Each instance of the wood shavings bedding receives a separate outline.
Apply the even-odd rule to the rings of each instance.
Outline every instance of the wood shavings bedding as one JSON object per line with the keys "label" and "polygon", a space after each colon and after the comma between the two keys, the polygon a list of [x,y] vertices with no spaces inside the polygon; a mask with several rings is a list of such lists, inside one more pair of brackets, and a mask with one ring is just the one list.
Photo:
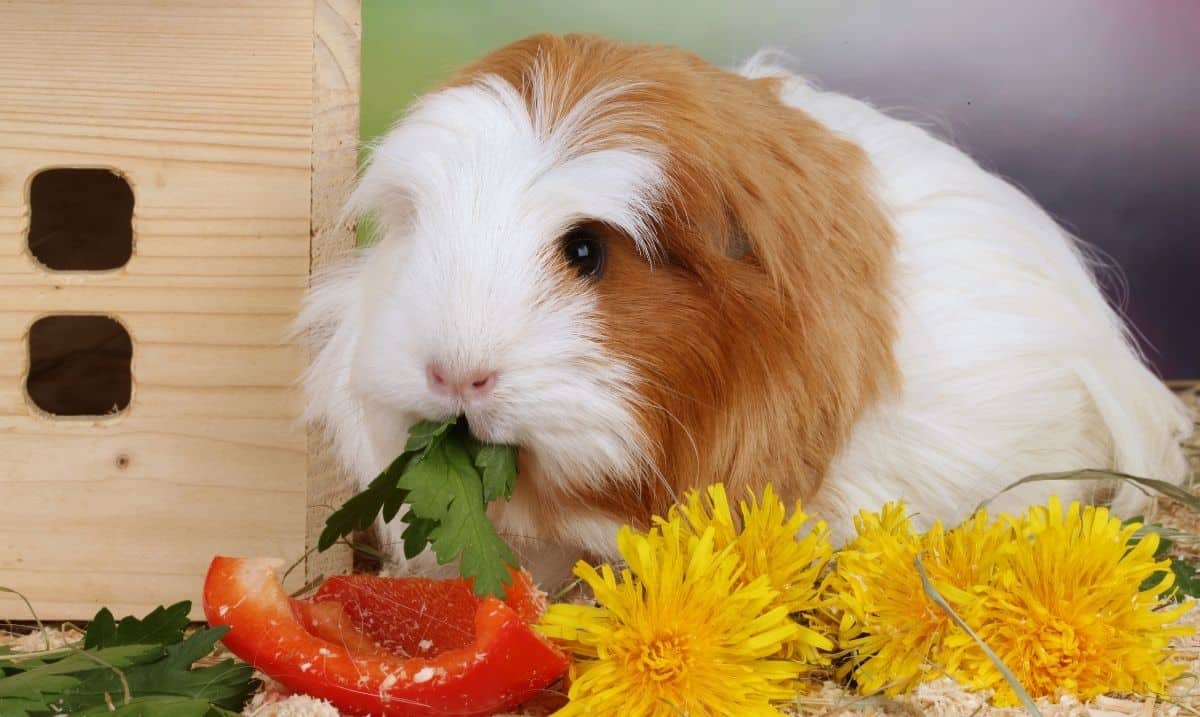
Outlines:
{"label": "wood shavings bedding", "polygon": [[327,701],[303,695],[289,695],[279,689],[278,685],[259,673],[256,676],[264,681],[264,688],[253,697],[242,713],[246,717],[340,717],[339,711]]}
{"label": "wood shavings bedding", "polygon": [[8,647],[17,652],[34,652],[49,649],[57,649],[83,639],[83,633],[72,626],[59,627],[51,626],[44,631],[31,628],[17,632],[0,632],[0,644]]}

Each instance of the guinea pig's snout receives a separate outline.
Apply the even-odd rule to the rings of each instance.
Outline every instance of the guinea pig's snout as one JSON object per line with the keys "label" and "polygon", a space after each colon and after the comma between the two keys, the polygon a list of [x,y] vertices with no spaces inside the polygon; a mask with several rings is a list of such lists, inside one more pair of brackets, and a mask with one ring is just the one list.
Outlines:
{"label": "guinea pig's snout", "polygon": [[483,399],[490,395],[495,387],[498,376],[496,371],[485,369],[456,372],[437,362],[428,364],[426,371],[427,379],[431,390],[436,394],[459,398],[466,401]]}

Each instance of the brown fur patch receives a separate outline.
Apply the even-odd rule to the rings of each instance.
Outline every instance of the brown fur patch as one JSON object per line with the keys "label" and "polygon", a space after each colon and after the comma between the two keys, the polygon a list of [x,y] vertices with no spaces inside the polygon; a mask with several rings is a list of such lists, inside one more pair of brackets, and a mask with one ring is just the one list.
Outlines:
{"label": "brown fur patch", "polygon": [[[596,37],[539,35],[517,42],[464,69],[449,85],[464,84],[484,73],[495,73],[522,91],[532,108],[537,91],[552,123],[595,89],[615,85],[628,87],[604,114],[611,115],[596,143],[617,142],[630,134],[664,149],[670,188],[657,230],[665,261],[652,267],[623,236],[610,235],[607,274],[595,284],[608,350],[637,370],[644,404],[635,408],[665,483],[647,474],[628,491],[570,497],[543,483],[534,489],[549,525],[579,510],[600,509],[623,521],[643,523],[686,489],[724,480],[732,497],[770,482],[787,498],[810,498],[862,410],[899,382],[891,348],[896,331],[889,297],[894,239],[891,226],[869,190],[869,165],[863,151],[777,99],[776,81],[744,79],[678,49],[620,44]],[[536,88],[532,68],[540,64],[546,84]]]}

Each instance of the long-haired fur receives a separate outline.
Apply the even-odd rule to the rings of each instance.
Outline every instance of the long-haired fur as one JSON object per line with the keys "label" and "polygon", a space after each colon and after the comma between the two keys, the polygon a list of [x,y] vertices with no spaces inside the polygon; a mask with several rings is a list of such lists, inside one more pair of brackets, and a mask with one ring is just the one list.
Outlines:
{"label": "long-haired fur", "polygon": [[[784,496],[802,499],[845,536],[853,511],[902,498],[925,517],[958,518],[1010,481],[1032,472],[1104,466],[1177,481],[1184,469],[1176,442],[1188,425],[1181,406],[1146,368],[1069,237],[1025,196],[925,132],[841,95],[820,91],[760,56],[732,73],[675,48],[621,44],[593,36],[538,35],[510,45],[466,67],[416,105],[375,149],[355,196],[354,210],[372,213],[379,225],[378,242],[314,291],[298,325],[313,329],[315,356],[306,381],[309,416],[327,427],[343,461],[361,481],[370,480],[398,451],[412,421],[464,412],[482,438],[519,444],[522,472],[514,499],[493,512],[504,532],[571,552],[610,555],[615,524],[643,524],[688,488],[724,480],[734,496],[771,482]],[[430,396],[421,371],[429,360],[498,370],[497,393],[485,402],[458,405]],[[560,237],[582,225],[599,236],[608,254],[603,277],[579,278],[562,257]],[[1015,502],[1045,495],[1037,488],[1014,494]],[[1057,493],[1082,495],[1085,487],[1057,485]],[[1140,499],[1126,490],[1125,508]]]}

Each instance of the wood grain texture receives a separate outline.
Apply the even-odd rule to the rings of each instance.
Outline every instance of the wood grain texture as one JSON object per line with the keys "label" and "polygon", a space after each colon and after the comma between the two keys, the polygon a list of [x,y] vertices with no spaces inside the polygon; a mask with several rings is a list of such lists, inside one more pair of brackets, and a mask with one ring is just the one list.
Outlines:
{"label": "wood grain texture", "polygon": [[[171,0],[0,0],[0,584],[24,592],[47,620],[89,618],[102,603],[120,615],[190,598],[197,618],[203,574],[213,554],[270,555],[296,560],[303,554],[311,501],[328,499],[329,471],[312,473],[296,384],[305,357],[286,337],[316,259],[353,240],[333,230],[336,178],[352,176],[357,129],[358,7],[354,0]],[[134,191],[134,255],[122,269],[101,272],[49,272],[27,252],[29,180],[40,170],[55,167],[102,167],[123,174]],[[111,417],[49,417],[32,406],[24,390],[29,326],[41,315],[106,314],[119,319],[133,337],[133,397],[127,412]],[[0,619],[28,618],[20,602],[0,596]]]}
{"label": "wood grain texture", "polygon": [[[357,167],[359,116],[361,15],[360,0],[314,0],[314,57],[313,92],[314,96],[312,198],[312,226],[311,269],[314,274],[352,252],[355,244],[355,227],[353,221],[343,218],[342,211],[351,190]],[[315,429],[309,429],[309,443],[307,524],[310,548],[314,545],[332,508],[341,504],[352,494],[353,486],[339,470],[327,443]],[[351,553],[339,545],[323,553],[310,554],[306,568],[309,578],[348,571],[352,563]]]}

